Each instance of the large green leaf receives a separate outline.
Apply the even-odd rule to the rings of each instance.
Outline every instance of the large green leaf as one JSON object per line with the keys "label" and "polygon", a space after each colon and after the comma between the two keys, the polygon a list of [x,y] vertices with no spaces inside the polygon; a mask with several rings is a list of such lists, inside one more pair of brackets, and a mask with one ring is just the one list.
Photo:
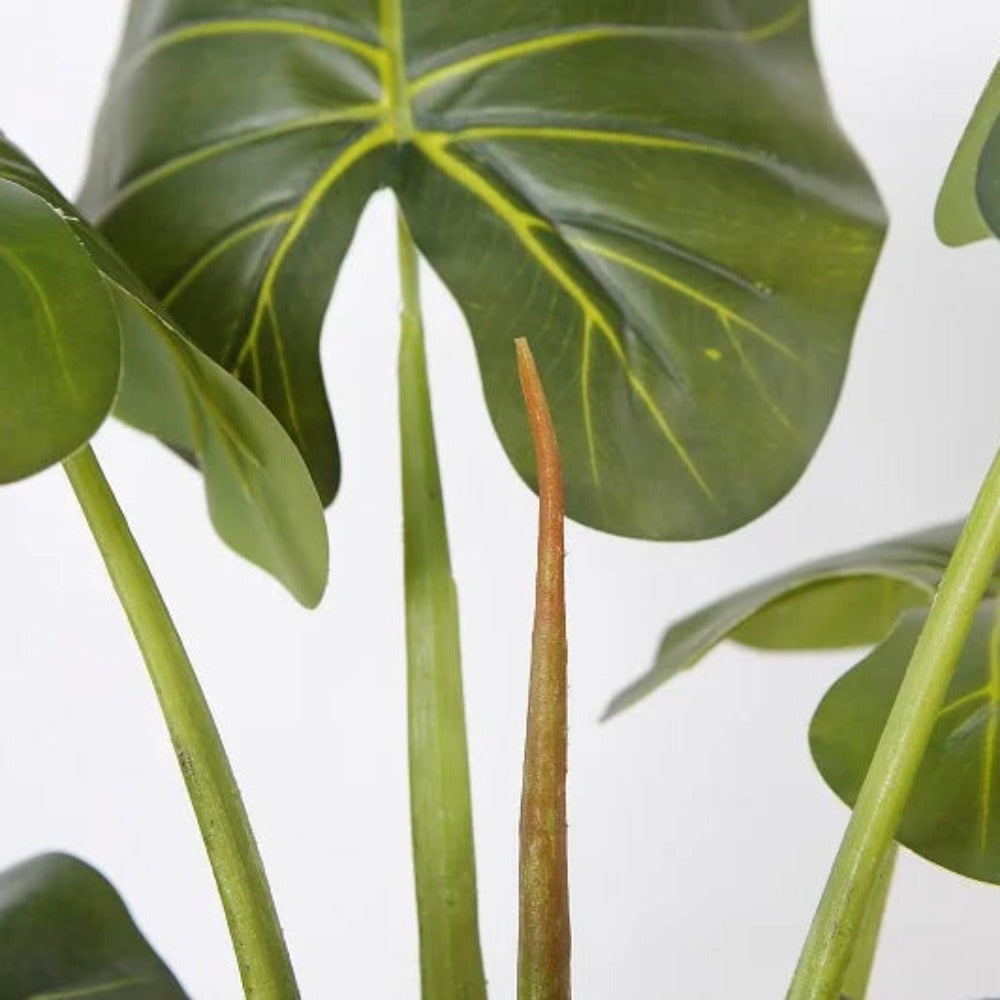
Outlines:
{"label": "large green leaf", "polygon": [[889,633],[905,609],[928,604],[950,558],[962,524],[950,524],[819,560],[739,591],[700,610],[671,627],[662,639],[654,667],[615,697],[606,713],[610,716],[640,700],[679,673],[693,667],[720,642],[728,638],[761,649],[832,649],[874,645]]}
{"label": "large green leaf", "polygon": [[184,338],[167,315],[113,251],[17,148],[0,136],[0,438],[0,482],[18,479],[60,460],[91,438],[114,402],[116,415],[197,457],[204,471],[211,515],[220,534],[235,550],[280,578],[303,604],[317,604],[325,586],[327,570],[327,535],[321,506],[301,455],[273,417],[248,390]]}
{"label": "large green leaf", "polygon": [[97,997],[109,1000],[186,1000],[186,994],[140,933],[115,890],[96,870],[76,859],[62,854],[49,854],[30,859],[0,874],[0,1000],[55,1000]]}
{"label": "large green leaf", "polygon": [[[982,603],[936,724],[897,834],[898,841],[928,859],[958,873],[987,882],[1000,883],[1000,603],[991,599]],[[847,804],[853,805],[926,618],[925,610],[908,611],[888,640],[842,678],[826,694],[811,723],[810,742],[814,758],[825,780]]]}
{"label": "large green leaf", "polygon": [[950,245],[961,245],[989,236],[991,231],[1000,236],[1000,63],[998,63],[974,112],[953,158],[938,198],[935,215],[935,223],[940,240]]}
{"label": "large green leaf", "polygon": [[660,538],[700,537],[731,529],[769,507],[794,483],[818,443],[839,392],[853,326],[883,235],[883,213],[869,179],[832,119],[812,52],[807,4],[801,0],[551,0],[165,0],[134,4],[101,118],[82,204],[205,351],[241,377],[272,408],[301,447],[325,501],[335,494],[340,462],[317,355],[322,316],[360,212],[374,189],[394,186],[418,244],[451,289],[470,323],[493,421],[517,469],[534,482],[529,432],[517,392],[512,339],[529,335],[550,396],[566,467],[569,515],[609,531]]}
{"label": "large green leaf", "polygon": [[0,359],[0,483],[22,479],[64,458],[88,441],[107,416],[116,395],[120,368],[120,340],[117,319],[105,285],[66,222],[39,197],[0,176],[0,328],[4,345]]}

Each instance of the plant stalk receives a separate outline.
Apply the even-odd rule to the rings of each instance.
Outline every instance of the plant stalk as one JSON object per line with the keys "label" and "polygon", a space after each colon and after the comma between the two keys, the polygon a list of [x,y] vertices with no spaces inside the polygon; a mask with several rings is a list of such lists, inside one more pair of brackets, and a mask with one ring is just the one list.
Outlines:
{"label": "plant stalk", "polygon": [[398,218],[399,255],[403,300],[399,362],[399,395],[404,531],[404,558],[408,687],[409,757],[412,841],[419,930],[422,1000],[486,1000],[486,985],[479,939],[474,846],[456,589],[452,575],[428,381],[420,305],[417,250],[401,213]]}
{"label": "plant stalk", "polygon": [[865,1000],[874,963],[893,874],[898,854],[898,847],[893,843],[879,872],[870,900],[841,989],[841,1000]]}
{"label": "plant stalk", "polygon": [[518,971],[518,1000],[569,1000],[571,993],[571,936],[569,902],[566,815],[567,732],[567,652],[564,573],[564,488],[555,431],[540,379],[526,340],[516,341],[519,376],[526,403],[535,451],[539,494],[538,558],[528,714],[525,743],[520,825],[520,914]]}
{"label": "plant stalk", "polygon": [[788,995],[789,1000],[830,1000],[838,995],[877,879],[877,875],[889,851],[918,770],[982,596],[989,585],[1000,553],[1000,452],[987,475],[944,574],[861,789],[806,940]]}
{"label": "plant stalk", "polygon": [[224,908],[246,997],[252,1000],[293,1000],[299,996],[288,954],[259,853],[232,770],[199,683],[154,580],[91,448],[86,445],[63,463],[148,668],[200,828]]}

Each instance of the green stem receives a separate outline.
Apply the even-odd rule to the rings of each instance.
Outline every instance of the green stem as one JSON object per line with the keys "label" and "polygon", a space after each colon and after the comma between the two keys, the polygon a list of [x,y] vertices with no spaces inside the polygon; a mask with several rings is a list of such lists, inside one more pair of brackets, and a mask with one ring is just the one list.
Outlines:
{"label": "green stem", "polygon": [[409,759],[412,836],[419,929],[422,994],[424,1000],[483,1000],[487,994],[479,941],[475,865],[456,590],[452,576],[430,400],[420,307],[417,251],[401,214],[398,223],[403,304],[399,358],[399,391],[404,530],[406,627],[408,666]]}
{"label": "green stem", "polygon": [[63,464],[101,553],[144,658],[169,731],[220,892],[246,996],[252,1000],[291,1000],[298,997],[294,976],[260,857],[230,765],[200,686],[159,591],[92,450],[85,446]]}
{"label": "green stem", "polygon": [[829,1000],[838,994],[880,869],[891,845],[959,657],[981,599],[988,586],[1000,553],[1000,452],[987,475],[938,590],[865,779],[805,943],[788,996],[789,1000]]}
{"label": "green stem", "polygon": [[848,968],[841,989],[841,1000],[865,1000],[876,953],[893,874],[899,849],[893,844],[879,872]]}

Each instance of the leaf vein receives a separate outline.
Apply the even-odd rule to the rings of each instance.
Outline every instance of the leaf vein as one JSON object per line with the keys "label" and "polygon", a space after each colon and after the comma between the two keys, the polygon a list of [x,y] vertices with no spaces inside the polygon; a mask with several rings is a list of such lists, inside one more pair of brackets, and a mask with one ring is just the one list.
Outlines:
{"label": "leaf vein", "polygon": [[504,42],[470,56],[454,57],[417,77],[409,86],[411,97],[451,79],[467,75],[497,64],[541,53],[593,42],[621,38],[649,38],[666,40],[696,38],[725,41],[764,42],[779,36],[805,18],[807,9],[805,2],[798,1],[786,11],[771,21],[755,27],[739,30],[691,25],[677,25],[669,26],[608,24],[576,25],[544,30],[512,42]]}
{"label": "leaf vein", "polygon": [[581,238],[571,238],[570,242],[575,246],[641,274],[669,288],[714,313],[721,322],[728,321],[743,328],[752,333],[776,352],[799,364],[805,364],[804,360],[790,347],[759,326],[717,300],[658,268],[654,267],[595,241]]}
{"label": "leaf vein", "polygon": [[424,134],[416,137],[416,144],[436,167],[482,202],[509,227],[528,252],[573,301],[608,343],[633,393],[642,403],[653,422],[674,451],[684,467],[707,498],[716,503],[716,498],[664,413],[632,368],[613,324],[583,288],[535,235],[537,229],[552,230],[551,222],[522,211],[481,174],[448,152],[440,136]]}
{"label": "leaf vein", "polygon": [[167,160],[130,179],[119,188],[114,197],[103,209],[100,221],[106,220],[119,208],[137,194],[192,167],[205,163],[234,150],[290,134],[340,122],[373,120],[384,110],[382,104],[370,103],[293,119],[288,121],[252,129],[225,138]]}
{"label": "leaf vein", "polygon": [[140,63],[166,49],[205,39],[246,35],[283,35],[317,41],[360,57],[378,69],[386,56],[382,47],[347,33],[301,21],[277,18],[232,18],[196,21],[178,26],[160,35],[138,50],[123,68]]}
{"label": "leaf vein", "polygon": [[253,350],[258,338],[266,310],[273,307],[272,300],[274,285],[285,259],[311,218],[313,213],[324,196],[351,167],[370,152],[392,141],[394,133],[392,123],[383,123],[377,127],[366,130],[342,149],[311,187],[294,213],[290,224],[269,263],[257,295],[254,313],[250,326],[236,357],[236,367],[240,367],[248,354]]}

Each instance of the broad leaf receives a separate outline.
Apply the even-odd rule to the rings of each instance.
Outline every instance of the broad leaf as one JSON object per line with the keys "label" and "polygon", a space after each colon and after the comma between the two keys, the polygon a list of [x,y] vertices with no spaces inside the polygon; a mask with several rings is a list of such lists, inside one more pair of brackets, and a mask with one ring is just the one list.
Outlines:
{"label": "broad leaf", "polygon": [[694,538],[729,530],[768,508],[794,483],[817,445],[838,395],[855,320],[883,236],[883,210],[867,176],[831,117],[813,55],[804,0],[590,0],[466,0],[165,0],[134,4],[102,117],[83,203],[111,240],[207,352],[246,382],[275,412],[303,450],[324,501],[336,493],[340,463],[317,353],[322,317],[358,217],[373,190],[393,186],[418,244],[455,295],[471,327],[493,422],[518,471],[534,483],[530,437],[517,391],[511,340],[529,334],[550,396],[564,457],[569,515],[608,531],[659,538]]}
{"label": "broad leaf", "polygon": [[88,441],[107,416],[115,398],[121,365],[119,325],[107,289],[67,223],[36,195],[14,183],[0,178],[0,325],[4,345],[0,361],[0,483],[22,479],[61,460]]}
{"label": "broad leaf", "polygon": [[[940,713],[898,831],[898,841],[933,862],[972,878],[1000,884],[1000,604],[994,599],[983,601]],[[826,694],[811,723],[810,741],[814,759],[825,780],[848,805],[853,805],[926,618],[926,611],[912,610],[905,615],[889,639],[841,679]]]}
{"label": "broad leaf", "polygon": [[950,524],[813,562],[736,593],[702,609],[671,627],[663,638],[654,667],[618,695],[605,713],[610,716],[637,702],[677,674],[694,666],[716,645],[727,637],[753,647],[768,649],[836,649],[876,644],[889,633],[905,609],[928,604],[952,554],[962,524]]}
{"label": "broad leaf", "polygon": [[1000,236],[1000,63],[998,63],[974,112],[953,158],[938,198],[935,215],[935,222],[939,238],[948,245],[962,245],[989,236],[991,231]]}
{"label": "broad leaf", "polygon": [[136,427],[155,434],[198,459],[204,471],[211,515],[220,535],[237,551],[281,579],[302,603],[317,604],[326,584],[327,540],[322,510],[304,462],[279,424],[250,392],[186,340],[136,277],[20,151],[0,136],[0,391],[0,482],[21,478],[61,459],[91,438],[114,402],[116,414]]}
{"label": "broad leaf", "polygon": [[180,985],[142,936],[113,887],[95,869],[67,855],[51,854],[36,857],[0,874],[0,1000],[55,1000],[97,997],[109,1000],[187,1000]]}

